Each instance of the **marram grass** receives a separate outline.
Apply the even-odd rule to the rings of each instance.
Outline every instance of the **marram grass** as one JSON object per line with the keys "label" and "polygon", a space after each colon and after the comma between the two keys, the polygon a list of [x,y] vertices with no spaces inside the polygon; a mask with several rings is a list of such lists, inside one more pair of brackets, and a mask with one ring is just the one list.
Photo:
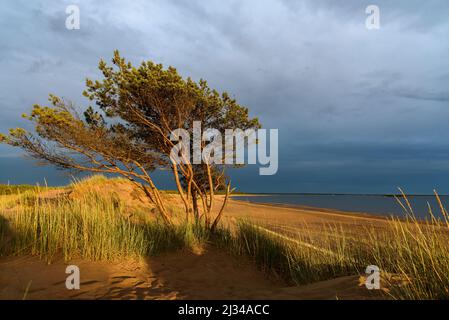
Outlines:
{"label": "marram grass", "polygon": [[[41,200],[36,193],[33,198],[30,194],[16,196],[16,205],[8,209],[1,205],[3,212],[0,216],[0,255],[22,255],[29,254],[37,256],[49,261],[61,254],[66,261],[77,257],[92,260],[114,260],[126,257],[140,257],[149,256],[167,250],[173,250],[192,245],[198,241],[190,228],[183,225],[172,228],[164,225],[156,220],[150,221],[136,221],[125,214],[123,206],[119,200],[111,197],[107,198],[94,194],[85,195],[82,199],[70,199],[60,198]],[[11,202],[11,198],[6,201]]]}
{"label": "marram grass", "polygon": [[367,227],[355,237],[350,231],[340,226],[322,226],[317,238],[315,230],[309,232],[304,228],[294,236],[287,236],[247,221],[239,221],[235,237],[225,239],[225,243],[235,254],[251,256],[259,267],[283,278],[292,284],[301,285],[348,275],[363,275],[368,265],[377,265],[381,271],[381,286],[388,289],[384,291],[385,298],[402,299],[449,299],[449,222],[445,213],[444,221],[438,221],[432,215],[429,221],[419,221],[410,214],[407,219],[389,219],[382,228]]}

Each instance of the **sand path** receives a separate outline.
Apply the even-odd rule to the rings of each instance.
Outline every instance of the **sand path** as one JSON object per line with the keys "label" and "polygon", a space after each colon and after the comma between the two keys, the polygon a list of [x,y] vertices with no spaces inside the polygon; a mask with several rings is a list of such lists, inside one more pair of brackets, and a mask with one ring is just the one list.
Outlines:
{"label": "sand path", "polygon": [[[204,254],[198,255],[188,252],[179,252],[166,254],[143,261],[128,260],[119,263],[76,261],[68,263],[58,261],[49,265],[35,257],[9,257],[0,260],[0,299],[39,299],[374,299],[380,297],[378,293],[371,291],[360,285],[359,276],[349,276],[298,287],[289,287],[277,279],[269,279],[264,272],[256,270],[252,263],[244,259],[237,259],[210,247]],[[80,268],[81,280],[80,290],[67,290],[65,286],[65,267],[70,264],[76,265]],[[29,291],[25,293],[29,285]]]}

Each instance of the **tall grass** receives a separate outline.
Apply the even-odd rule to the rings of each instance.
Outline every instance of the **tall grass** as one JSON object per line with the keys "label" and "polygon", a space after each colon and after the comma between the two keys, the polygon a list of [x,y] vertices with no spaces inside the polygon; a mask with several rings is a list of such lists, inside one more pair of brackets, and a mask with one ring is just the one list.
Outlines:
{"label": "tall grass", "polygon": [[0,255],[18,255],[29,254],[38,256],[49,261],[60,256],[67,260],[77,257],[93,260],[113,260],[125,257],[140,257],[152,255],[167,250],[171,250],[198,245],[204,239],[198,236],[198,230],[193,230],[190,226],[182,225],[174,227],[168,227],[157,221],[138,221],[132,220],[123,211],[123,205],[118,198],[101,196],[92,193],[76,199],[59,198],[42,200],[37,194],[26,194],[16,197],[17,205],[11,209],[5,211],[0,221]]}
{"label": "tall grass", "polygon": [[237,229],[234,236],[227,240],[228,245],[237,255],[247,255],[253,258],[256,263],[261,269],[281,277],[292,284],[299,285],[330,279],[337,277],[359,273],[367,259],[366,252],[358,246],[354,246],[345,240],[344,235],[340,229],[323,227],[319,241],[314,241],[310,235],[303,233],[293,237],[273,231],[268,227],[256,225],[249,221],[242,220],[237,223]]}
{"label": "tall grass", "polygon": [[[426,221],[421,221],[415,218],[408,205],[405,206],[408,210],[406,219],[390,218],[382,227],[368,226],[355,235],[350,229],[339,226],[315,226],[309,232],[305,227],[295,236],[273,231],[271,226],[262,226],[246,221],[237,222],[237,230],[234,237],[227,238],[225,242],[236,254],[251,256],[259,267],[283,278],[293,284],[306,284],[346,275],[362,275],[368,265],[377,265],[381,271],[385,297],[397,299],[449,299],[449,219],[446,211],[440,201],[440,209],[445,220],[437,220],[430,211],[430,218]],[[408,202],[404,195],[404,203]]]}
{"label": "tall grass", "polygon": [[373,260],[381,269],[397,275],[405,281],[405,285],[395,287],[391,294],[394,298],[403,299],[449,299],[449,231],[446,223],[424,223],[411,216],[406,222],[395,219],[391,220],[388,235],[370,234],[373,241]]}

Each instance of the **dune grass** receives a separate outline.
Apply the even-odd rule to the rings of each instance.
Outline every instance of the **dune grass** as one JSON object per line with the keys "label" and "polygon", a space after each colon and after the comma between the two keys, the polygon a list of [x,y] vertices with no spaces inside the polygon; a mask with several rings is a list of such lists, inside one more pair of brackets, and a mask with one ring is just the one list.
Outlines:
{"label": "dune grass", "polygon": [[[284,279],[292,285],[301,285],[335,278],[341,276],[359,274],[366,259],[366,253],[358,246],[354,246],[345,239],[341,229],[335,228],[326,229],[323,225],[320,241],[313,241],[307,233],[301,233],[294,237],[286,236],[280,233],[273,231],[267,227],[258,225],[246,220],[239,220],[237,224],[236,232],[232,237],[225,239],[226,246],[231,249],[234,254],[250,256],[261,269]],[[334,237],[339,234],[342,237]]]}
{"label": "dune grass", "polygon": [[[0,213],[0,255],[33,255],[49,261],[61,256],[67,260],[78,258],[93,260],[115,260],[127,257],[143,257],[153,255],[165,251],[200,245],[204,236],[195,228],[182,224],[175,227],[167,227],[156,219],[149,221],[137,221],[124,212],[124,207],[120,199],[111,195],[107,197],[93,193],[85,194],[82,198],[70,199],[60,197],[53,199],[41,199],[36,191],[28,192],[18,195],[13,199],[1,200],[9,203],[2,205],[4,214]],[[12,208],[4,209],[11,206],[11,202],[16,202]]]}
{"label": "dune grass", "polygon": [[406,222],[395,219],[390,220],[388,234],[371,233],[370,237],[373,243],[372,252],[372,261],[382,269],[392,274],[396,274],[406,281],[405,285],[398,287],[391,293],[393,297],[400,299],[449,299],[449,230],[447,222],[424,223],[410,216]]}

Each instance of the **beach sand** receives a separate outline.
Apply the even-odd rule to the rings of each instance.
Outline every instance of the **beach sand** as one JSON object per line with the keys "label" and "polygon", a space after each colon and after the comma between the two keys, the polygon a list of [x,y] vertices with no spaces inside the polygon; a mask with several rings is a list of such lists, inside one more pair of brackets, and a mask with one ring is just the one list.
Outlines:
{"label": "beach sand", "polygon": [[[282,299],[375,299],[381,298],[378,292],[370,291],[363,286],[358,276],[349,276],[302,286],[286,286],[281,280],[268,278],[266,274],[257,270],[250,261],[237,260],[229,255],[211,248],[201,255],[185,252],[166,254],[143,261],[128,260],[117,263],[104,262],[72,261],[66,264],[62,260],[49,264],[35,257],[23,257],[5,258],[0,261],[0,299],[155,299],[265,299],[269,300]],[[70,264],[79,266],[81,282],[79,290],[68,290],[65,285],[66,276],[65,269]]]}
{"label": "beach sand", "polygon": [[324,228],[337,228],[345,231],[346,236],[356,238],[366,235],[367,229],[376,230],[384,229],[387,225],[388,221],[386,217],[357,213],[344,212],[336,210],[306,207],[277,205],[254,203],[242,201],[230,200],[227,207],[226,215],[223,220],[224,224],[231,227],[240,219],[253,221],[262,226],[277,233],[294,238],[301,234],[305,234],[318,237],[322,236]]}

